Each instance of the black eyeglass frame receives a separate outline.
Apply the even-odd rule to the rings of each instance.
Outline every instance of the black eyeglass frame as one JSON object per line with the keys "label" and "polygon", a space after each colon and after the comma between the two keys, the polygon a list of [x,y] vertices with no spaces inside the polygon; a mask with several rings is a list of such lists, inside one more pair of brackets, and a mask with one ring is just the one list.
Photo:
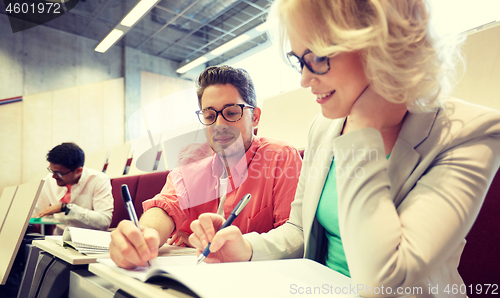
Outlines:
{"label": "black eyeglass frame", "polygon": [[[306,55],[313,52],[310,50],[306,50],[302,57],[297,56],[295,53],[291,52],[287,53],[287,58],[291,66],[295,69],[300,73],[302,73],[302,70],[305,65],[309,71],[314,74],[321,75],[326,74],[330,69],[329,57],[325,56],[321,57],[317,56],[315,57],[321,58],[325,58],[327,62],[326,61],[328,68],[325,72],[318,72],[314,71],[310,65],[304,60],[305,55]],[[296,68],[290,58],[292,56],[297,58],[300,64],[300,70]]]}
{"label": "black eyeglass frame", "polygon": [[57,171],[53,171],[50,167],[47,167],[47,169],[50,173],[54,174],[58,177],[61,178],[66,175],[74,171],[76,170],[71,170],[65,173],[64,174]]}
{"label": "black eyeglass frame", "polygon": [[[240,120],[243,116],[243,112],[245,107],[252,108],[250,109],[255,109],[255,107],[247,104],[231,104],[233,105],[228,105],[226,106],[222,109],[218,111],[212,108],[208,108],[201,110],[195,111],[201,124],[208,126],[212,125],[216,122],[219,115],[220,114],[226,121],[231,122],[236,122]],[[240,116],[237,120],[231,121],[233,120],[229,120],[224,116],[223,112],[226,108],[233,107],[235,106],[239,106],[241,108],[241,112]],[[209,110],[213,110],[216,114],[216,115],[213,122],[209,124],[204,123],[200,117],[203,117],[203,112]]]}

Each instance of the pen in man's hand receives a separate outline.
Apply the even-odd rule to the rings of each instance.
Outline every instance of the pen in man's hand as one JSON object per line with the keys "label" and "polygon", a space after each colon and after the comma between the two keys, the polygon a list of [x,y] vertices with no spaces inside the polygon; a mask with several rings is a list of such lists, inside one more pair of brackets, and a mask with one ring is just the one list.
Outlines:
{"label": "pen in man's hand", "polygon": [[[122,196],[131,221],[139,228],[139,225],[138,218],[133,205],[131,199],[130,193],[127,184],[122,184],[121,189]],[[151,266],[149,261],[147,261],[148,268],[149,267]]]}
{"label": "pen in man's hand", "polygon": [[[251,196],[250,194],[246,194],[236,206],[233,210],[230,215],[221,227],[220,227],[218,231],[219,231],[231,225],[232,223],[241,212],[248,202],[250,200]],[[209,243],[202,253],[198,258],[197,264],[199,264],[209,255],[210,251],[210,247],[211,243]]]}

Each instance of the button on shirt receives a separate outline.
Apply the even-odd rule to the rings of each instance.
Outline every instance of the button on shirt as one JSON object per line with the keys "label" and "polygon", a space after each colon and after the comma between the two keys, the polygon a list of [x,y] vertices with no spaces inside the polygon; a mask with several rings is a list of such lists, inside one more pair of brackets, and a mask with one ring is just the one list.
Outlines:
{"label": "button on shirt", "polygon": [[[68,215],[61,213],[54,214],[54,217],[63,223],[56,228],[55,234],[62,234],[66,226],[70,226],[94,229],[105,230],[109,228],[111,221],[113,210],[113,199],[111,191],[111,186],[109,177],[104,173],[84,167],[79,181],[71,187],[71,200],[69,203],[73,205]],[[51,205],[56,205],[60,203],[60,199],[66,194],[68,188],[57,185],[56,180],[52,178],[52,174],[49,173],[44,179],[45,183],[33,213],[34,217],[47,207]]]}
{"label": "button on shirt", "polygon": [[[231,212],[245,194],[249,193],[253,196],[242,212],[233,223],[244,233],[255,232],[261,233],[266,232],[281,225],[287,221],[290,213],[290,205],[294,198],[300,172],[302,161],[298,151],[286,142],[254,136],[251,146],[239,162],[230,169],[232,183],[227,183],[227,193],[223,207],[225,219]],[[161,193],[143,203],[144,211],[153,207],[163,208],[173,219],[175,224],[174,234],[178,228],[191,235],[190,223],[203,213],[208,212],[217,213],[222,194],[220,190],[220,178],[223,172],[223,165],[217,154],[196,162],[174,169],[167,177],[167,181]]]}

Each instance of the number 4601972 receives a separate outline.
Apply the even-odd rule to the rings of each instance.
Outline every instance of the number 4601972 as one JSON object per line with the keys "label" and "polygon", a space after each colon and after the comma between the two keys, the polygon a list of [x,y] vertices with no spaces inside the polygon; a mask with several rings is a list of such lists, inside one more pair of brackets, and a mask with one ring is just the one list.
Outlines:
{"label": "number 4601972", "polygon": [[60,3],[55,3],[48,2],[44,3],[9,3],[6,8],[6,12],[13,14],[48,14],[52,13],[53,14],[57,14],[62,12]]}
{"label": "number 4601972", "polygon": [[[497,294],[498,296],[498,288],[499,288],[498,284],[476,284],[475,286],[471,284],[467,286],[464,284],[452,284],[454,285],[447,284],[444,290],[445,293],[455,295],[460,293],[465,295],[468,294],[474,294],[478,295],[483,294]],[[467,292],[467,287],[469,288],[468,290]]]}

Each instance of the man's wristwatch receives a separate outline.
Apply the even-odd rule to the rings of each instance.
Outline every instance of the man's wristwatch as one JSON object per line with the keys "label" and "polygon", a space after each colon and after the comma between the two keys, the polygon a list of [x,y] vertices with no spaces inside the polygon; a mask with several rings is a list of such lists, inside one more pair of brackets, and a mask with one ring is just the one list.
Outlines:
{"label": "man's wristwatch", "polygon": [[64,212],[66,216],[67,214],[68,216],[68,214],[73,206],[73,204],[62,203],[61,206],[61,212]]}
{"label": "man's wristwatch", "polygon": [[71,210],[73,206],[73,204],[69,203],[71,204],[66,204],[65,209],[65,215],[69,215],[68,214]]}

